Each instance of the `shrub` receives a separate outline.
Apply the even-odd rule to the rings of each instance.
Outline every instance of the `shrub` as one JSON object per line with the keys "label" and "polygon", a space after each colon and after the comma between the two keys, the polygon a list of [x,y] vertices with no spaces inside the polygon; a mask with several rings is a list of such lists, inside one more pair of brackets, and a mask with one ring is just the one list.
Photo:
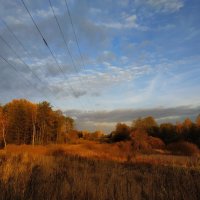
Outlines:
{"label": "shrub", "polygon": [[111,133],[111,138],[112,142],[116,142],[128,140],[130,139],[130,127],[129,127],[125,124],[118,123],[116,126],[116,130]]}
{"label": "shrub", "polygon": [[131,134],[132,145],[134,150],[137,151],[146,151],[151,149],[151,147],[148,142],[148,136],[146,132],[146,131],[141,130],[137,130],[132,133]]}
{"label": "shrub", "polygon": [[148,143],[151,147],[153,149],[164,149],[165,148],[165,144],[161,139],[150,136],[148,138]]}
{"label": "shrub", "polygon": [[56,157],[61,157],[66,155],[66,151],[61,147],[52,147],[54,148],[50,148],[47,153],[47,155],[50,155]]}
{"label": "shrub", "polygon": [[72,143],[77,140],[79,139],[80,133],[78,131],[74,130],[70,131],[70,132],[66,134],[66,139],[65,137],[66,141],[67,142],[71,142]]}
{"label": "shrub", "polygon": [[173,153],[173,154],[184,155],[192,156],[193,155],[197,155],[199,154],[199,150],[197,146],[194,144],[188,142],[180,141],[182,142],[172,143],[167,146],[167,149]]}

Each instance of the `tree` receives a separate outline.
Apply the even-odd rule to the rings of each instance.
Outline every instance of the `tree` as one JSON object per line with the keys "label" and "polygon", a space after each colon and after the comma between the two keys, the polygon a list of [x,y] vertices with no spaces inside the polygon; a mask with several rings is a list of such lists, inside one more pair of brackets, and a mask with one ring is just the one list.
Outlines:
{"label": "tree", "polygon": [[20,99],[18,100],[14,100],[4,106],[5,112],[7,113],[8,125],[7,136],[7,140],[9,143],[24,144],[30,144],[32,139],[32,128],[33,130],[32,121],[32,112],[31,114],[32,105],[30,102],[24,99]]}
{"label": "tree", "polygon": [[142,119],[143,118],[138,118],[137,120],[133,121],[132,126],[133,130],[142,130],[147,132],[149,134],[147,135],[155,136],[156,136],[156,135],[158,131],[158,125],[154,118],[151,116],[147,116],[149,117],[146,117]]}
{"label": "tree", "polygon": [[182,126],[183,124],[183,128],[188,129],[192,126],[193,123],[192,122],[189,118],[186,118],[183,123]]}
{"label": "tree", "polygon": [[152,116],[148,116],[148,117],[141,119],[143,118],[138,118],[137,120],[133,121],[133,128],[138,129],[148,130],[149,129],[153,127],[156,127],[157,125],[156,121],[155,120]]}
{"label": "tree", "polygon": [[112,137],[111,135],[111,139],[114,143],[115,142],[126,140],[129,140],[130,138],[130,134],[131,130],[130,127],[125,124],[119,123],[116,126],[116,130],[111,133]]}
{"label": "tree", "polygon": [[65,117],[65,123],[66,133],[68,133],[74,129],[74,126],[75,122],[74,124],[74,119],[70,117]]}
{"label": "tree", "polygon": [[74,120],[69,117],[65,117],[61,111],[59,110],[54,111],[49,103],[45,101],[38,104],[33,103],[28,101],[24,99],[16,99],[3,106],[0,106],[0,140],[1,138],[5,145],[7,141],[8,143],[21,144],[33,144],[31,145],[40,144],[45,144],[55,142],[64,142],[67,133],[74,129]]}
{"label": "tree", "polygon": [[178,140],[179,136],[176,131],[176,127],[173,124],[169,123],[164,123],[160,125],[159,130],[159,137],[167,144]]}
{"label": "tree", "polygon": [[50,138],[50,133],[52,125],[53,120],[52,119],[52,109],[50,103],[49,103],[45,101],[43,102],[38,104],[37,111],[37,129],[38,127],[37,136],[37,143],[42,144],[47,144],[49,142]]}
{"label": "tree", "polygon": [[7,121],[7,117],[5,112],[3,108],[3,107],[0,106],[0,134],[1,132],[0,136],[2,137],[3,143],[2,147],[5,148],[6,148],[6,143],[7,145],[6,140],[6,135]]}
{"label": "tree", "polygon": [[65,135],[63,134],[67,133],[65,131],[65,116],[63,116],[63,113],[59,110],[52,112],[52,120],[51,141],[57,141],[55,142],[60,143],[64,142],[65,138]]}
{"label": "tree", "polygon": [[200,114],[199,114],[196,119],[196,124],[199,128],[200,126]]}
{"label": "tree", "polygon": [[32,144],[34,147],[35,143],[36,132],[36,128],[37,114],[37,105],[36,104],[32,104],[31,106],[31,110],[32,122]]}

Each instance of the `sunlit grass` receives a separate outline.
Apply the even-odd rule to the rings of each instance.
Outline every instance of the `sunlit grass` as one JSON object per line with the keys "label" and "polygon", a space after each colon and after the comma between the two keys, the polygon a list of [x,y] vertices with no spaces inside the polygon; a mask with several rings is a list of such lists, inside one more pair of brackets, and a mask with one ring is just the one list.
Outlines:
{"label": "sunlit grass", "polygon": [[145,154],[137,153],[131,150],[129,142],[123,142],[111,144],[101,143],[90,141],[80,140],[73,144],[54,144],[43,146],[39,145],[35,146],[29,145],[8,145],[5,151],[1,149],[0,154],[18,154],[25,153],[29,154],[33,157],[40,155],[50,155],[57,151],[59,155],[59,151],[66,155],[77,155],[83,157],[102,160],[109,160],[124,163],[124,162],[135,163],[147,163],[157,165],[173,166],[192,167],[200,168],[200,156],[182,156],[170,155],[169,152],[162,150],[158,150],[151,153]]}
{"label": "sunlit grass", "polygon": [[108,199],[125,200],[132,199],[136,200],[145,199],[153,199],[157,200],[174,199],[199,200],[200,184],[200,173],[198,157],[192,157],[152,154],[146,155],[138,154],[134,156],[133,160],[127,161],[124,144],[101,144],[93,142],[81,142],[81,143],[62,145],[34,146],[23,145],[19,146],[15,145],[8,145],[7,149],[0,152],[0,192],[1,190],[0,200],[11,199],[20,199],[24,200],[31,199],[38,199],[36,200],[48,199],[91,200],[104,200]]}

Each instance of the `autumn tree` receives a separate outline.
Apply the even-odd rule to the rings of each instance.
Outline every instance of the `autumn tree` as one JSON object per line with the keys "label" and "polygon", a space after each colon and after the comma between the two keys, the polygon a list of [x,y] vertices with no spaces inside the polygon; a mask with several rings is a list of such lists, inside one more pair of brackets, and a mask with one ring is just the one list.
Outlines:
{"label": "autumn tree", "polygon": [[68,133],[74,129],[75,125],[74,119],[70,117],[65,117],[65,128],[66,128],[65,132]]}
{"label": "autumn tree", "polygon": [[199,128],[200,126],[200,114],[199,114],[196,119],[196,124]]}
{"label": "autumn tree", "polygon": [[32,145],[35,145],[36,129],[37,115],[37,105],[36,104],[32,104],[30,105],[31,111],[30,109],[31,114],[32,128]]}
{"label": "autumn tree", "polygon": [[51,135],[50,132],[52,125],[53,127],[52,109],[50,103],[49,103],[45,101],[43,102],[38,104],[37,113],[37,143],[42,144],[47,144],[50,139]]}
{"label": "autumn tree", "polygon": [[63,111],[58,110],[53,112],[52,113],[52,120],[51,118],[52,122],[51,137],[51,141],[56,141],[57,143],[61,143],[63,142],[65,138],[64,134],[66,134],[66,128],[65,130],[66,126],[65,128],[66,124],[65,126],[66,121],[65,117],[62,112]]}
{"label": "autumn tree", "polygon": [[137,120],[133,121],[133,122],[132,126],[136,129],[140,129],[147,130],[152,129],[150,128],[155,127],[157,126],[157,122],[155,120],[152,116],[147,116],[149,117],[146,117],[142,119],[143,118],[138,118]]}
{"label": "autumn tree", "polygon": [[118,123],[116,126],[116,130],[111,133],[111,140],[114,142],[116,142],[130,139],[130,135],[131,131],[130,127],[125,124],[121,123]]}
{"label": "autumn tree", "polygon": [[2,145],[0,145],[0,149],[1,147],[4,148],[5,148],[7,143],[6,142],[6,133],[7,123],[8,125],[7,121],[7,117],[5,112],[2,106],[0,106],[0,143],[2,143]]}
{"label": "autumn tree", "polygon": [[164,124],[160,124],[158,137],[160,137],[166,144],[176,141],[178,139],[178,135],[176,131],[176,127],[173,124],[169,123],[162,123]]}
{"label": "autumn tree", "polygon": [[7,135],[7,139],[9,143],[24,144],[30,144],[32,139],[33,126],[32,125],[32,113],[30,112],[32,108],[32,104],[26,100],[22,99],[18,100],[14,100],[4,106],[5,112],[7,113],[8,125]]}
{"label": "autumn tree", "polygon": [[74,128],[74,120],[69,117],[65,117],[60,110],[54,111],[51,106],[48,102],[42,102],[38,104],[35,104],[24,99],[18,99],[11,102],[5,105],[0,107],[0,135],[5,145],[7,140],[8,143],[23,144],[33,144],[31,145],[39,144],[43,144],[59,142],[64,142],[66,133],[67,133]]}
{"label": "autumn tree", "polygon": [[149,117],[142,118],[138,118],[138,119],[133,121],[132,125],[132,129],[135,130],[142,130],[148,133],[148,135],[155,136],[157,135],[158,131],[158,125],[154,118],[151,116],[147,116]]}
{"label": "autumn tree", "polygon": [[192,122],[189,118],[186,118],[182,124],[185,129],[190,129],[193,123]]}

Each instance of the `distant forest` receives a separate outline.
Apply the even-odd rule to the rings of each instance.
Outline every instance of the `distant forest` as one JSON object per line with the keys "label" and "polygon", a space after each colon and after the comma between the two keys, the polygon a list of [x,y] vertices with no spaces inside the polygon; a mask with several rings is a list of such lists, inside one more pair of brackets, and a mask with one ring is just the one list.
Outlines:
{"label": "distant forest", "polygon": [[0,106],[0,141],[4,147],[7,143],[20,144],[41,144],[56,143],[56,142],[60,143],[64,142],[64,138],[65,134],[72,130],[74,127],[74,121],[72,118],[64,116],[62,112],[59,110],[54,111],[49,103],[45,101],[41,103],[37,104],[28,101],[24,99],[18,99],[20,100],[15,100],[3,106]]}
{"label": "distant forest", "polygon": [[39,144],[43,145],[53,143],[66,143],[66,142],[78,139],[85,139],[111,143],[123,141],[132,141],[132,145],[137,149],[145,149],[152,145],[161,148],[162,145],[168,145],[172,143],[183,142],[192,143],[200,148],[200,115],[196,117],[196,122],[192,122],[188,117],[182,122],[177,122],[176,124],[166,123],[158,124],[154,118],[150,116],[143,118],[139,118],[133,121],[131,126],[122,123],[118,123],[114,131],[107,135],[100,131],[96,131],[92,133],[85,131],[76,131],[74,125],[74,121],[71,117],[67,117],[59,110],[54,111],[49,103],[47,101],[36,104],[23,99],[18,100],[14,100],[6,105],[0,106],[0,140],[1,146],[5,146],[7,144]]}
{"label": "distant forest", "polygon": [[167,123],[163,123],[159,125],[154,118],[150,116],[143,118],[139,118],[136,120],[134,120],[131,126],[122,123],[118,123],[115,130],[109,134],[107,139],[113,142],[125,141],[128,140],[132,141],[132,143],[135,149],[147,149],[151,148],[160,149],[165,148],[166,146],[174,148],[180,147],[182,152],[186,148],[196,148],[197,145],[200,149],[200,115],[197,117],[195,122],[192,122],[188,117],[182,122],[178,122],[175,124]]}

